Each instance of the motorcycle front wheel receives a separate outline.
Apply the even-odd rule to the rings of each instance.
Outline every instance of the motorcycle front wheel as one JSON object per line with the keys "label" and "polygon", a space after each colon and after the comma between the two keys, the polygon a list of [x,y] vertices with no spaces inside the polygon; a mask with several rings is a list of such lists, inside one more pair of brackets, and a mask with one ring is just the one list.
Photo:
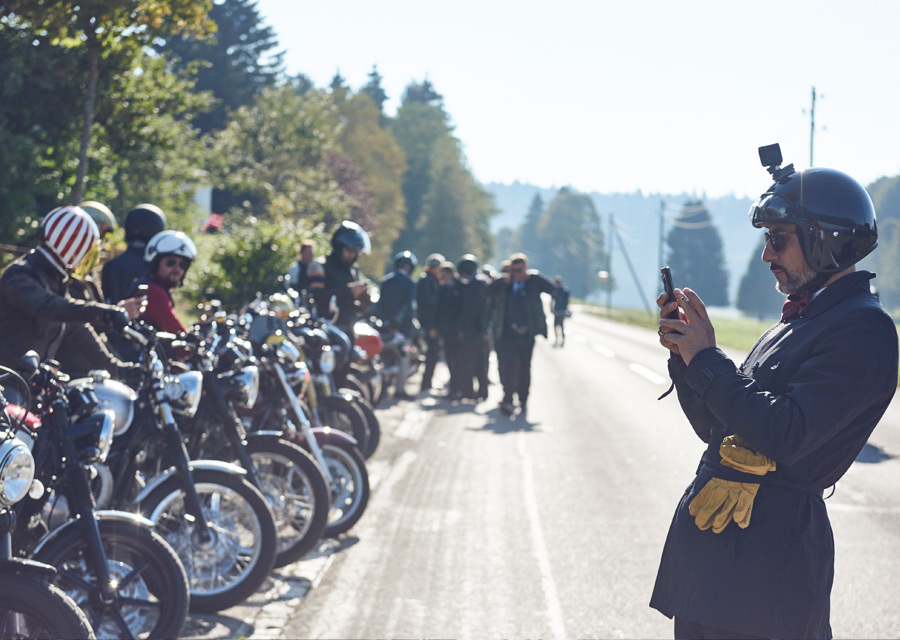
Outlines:
{"label": "motorcycle front wheel", "polygon": [[380,442],[381,435],[380,424],[372,406],[366,399],[355,391],[348,389],[341,389],[340,392],[345,395],[349,394],[351,402],[364,418],[366,425],[368,437],[365,449],[358,446],[365,459],[369,459],[375,452]]}
{"label": "motorcycle front wheel", "polygon": [[141,511],[155,523],[158,532],[174,549],[184,566],[190,589],[191,611],[216,612],[239,604],[256,591],[267,578],[274,564],[277,546],[277,538],[272,514],[263,494],[241,476],[212,469],[199,469],[193,472],[194,483],[209,528],[204,532],[199,532],[195,517],[187,512],[181,478],[176,475],[169,477],[153,490],[140,505]]}
{"label": "motorcycle front wheel", "polygon": [[8,572],[3,572],[0,576],[0,640],[27,638],[43,640],[55,640],[61,638],[75,638],[94,639],[95,635],[84,613],[68,595],[56,586],[37,577]]}
{"label": "motorcycle front wheel", "polygon": [[271,508],[277,530],[278,544],[275,567],[283,567],[300,559],[314,547],[323,536],[327,522],[330,503],[329,488],[322,470],[310,455],[298,446],[277,437],[249,435],[247,442],[247,450],[254,464],[260,483],[259,488]]}
{"label": "motorcycle front wheel", "polygon": [[101,520],[98,524],[111,581],[115,584],[115,605],[110,607],[103,606],[94,556],[82,527],[71,526],[45,545],[34,559],[57,567],[56,583],[84,611],[98,638],[172,638],[180,635],[188,612],[188,587],[185,572],[173,549],[155,532],[144,526],[133,522]]}
{"label": "motorcycle front wheel", "polygon": [[356,446],[362,451],[367,450],[369,437],[366,421],[363,415],[353,402],[341,395],[331,395],[320,397],[319,410],[323,425],[345,432],[356,440]]}
{"label": "motorcycle front wheel", "polygon": [[368,475],[362,455],[357,448],[347,443],[339,444],[321,444],[322,452],[332,478],[331,491],[331,507],[325,533],[326,537],[334,537],[347,531],[360,519],[367,505],[370,491]]}

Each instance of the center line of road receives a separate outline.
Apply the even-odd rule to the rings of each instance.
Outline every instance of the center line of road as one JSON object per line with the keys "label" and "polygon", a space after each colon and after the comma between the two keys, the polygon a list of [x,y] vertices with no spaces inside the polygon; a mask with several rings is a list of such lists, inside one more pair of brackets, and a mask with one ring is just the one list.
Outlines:
{"label": "center line of road", "polygon": [[602,355],[611,358],[615,357],[615,352],[611,349],[601,344],[597,343],[593,343],[592,346],[593,350]]}
{"label": "center line of road", "polygon": [[669,380],[644,366],[636,363],[631,363],[627,366],[634,372],[648,380],[653,384],[662,385],[668,384]]}
{"label": "center line of road", "polygon": [[552,574],[551,565],[541,524],[537,505],[531,461],[524,448],[521,432],[517,441],[517,447],[523,462],[523,486],[525,501],[525,505],[531,529],[535,555],[541,576],[541,582],[547,607],[547,613],[551,629],[551,636],[557,638],[566,638],[564,620],[556,586]]}

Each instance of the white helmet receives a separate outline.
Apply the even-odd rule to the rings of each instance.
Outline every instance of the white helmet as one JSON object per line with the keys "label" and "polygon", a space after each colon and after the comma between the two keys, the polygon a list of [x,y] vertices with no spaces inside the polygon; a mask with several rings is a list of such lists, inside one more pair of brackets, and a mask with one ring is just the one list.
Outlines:
{"label": "white helmet", "polygon": [[175,255],[186,258],[192,262],[196,257],[196,248],[192,240],[183,232],[170,230],[165,230],[154,235],[147,244],[144,255],[144,260],[151,264],[160,257],[164,255]]}
{"label": "white helmet", "polygon": [[48,251],[68,273],[73,273],[78,268],[86,273],[93,266],[84,264],[99,252],[99,241],[100,235],[98,227],[88,214],[78,206],[64,206],[54,209],[46,215],[41,224],[41,240]]}

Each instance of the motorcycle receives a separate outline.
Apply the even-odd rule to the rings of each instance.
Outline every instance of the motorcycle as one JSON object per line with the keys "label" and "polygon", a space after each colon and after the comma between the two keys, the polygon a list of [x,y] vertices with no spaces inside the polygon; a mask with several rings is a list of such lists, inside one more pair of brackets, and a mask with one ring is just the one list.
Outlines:
{"label": "motorcycle", "polygon": [[315,388],[307,384],[308,370],[301,351],[294,343],[284,320],[271,315],[257,314],[248,321],[247,329],[260,369],[260,400],[256,401],[259,408],[242,414],[242,418],[250,433],[273,435],[284,437],[306,449],[319,464],[328,480],[331,492],[330,510],[325,535],[331,538],[347,531],[361,518],[369,499],[369,482],[364,460],[353,438],[341,431],[313,424],[311,420],[316,419],[316,411],[307,409],[299,396],[307,393],[309,398],[315,398]]}
{"label": "motorcycle", "polygon": [[122,418],[105,467],[98,476],[97,487],[98,502],[135,510],[147,516],[165,540],[171,544],[184,565],[189,584],[191,611],[215,612],[238,604],[254,593],[265,581],[274,565],[277,543],[274,519],[265,498],[246,478],[247,471],[235,464],[218,460],[190,460],[175,415],[174,406],[186,417],[195,414],[201,398],[202,374],[193,370],[174,376],[166,372],[160,339],[176,337],[157,333],[150,326],[125,327],[122,334],[139,346],[143,380],[136,394],[127,395],[108,380],[100,382],[95,390],[102,400],[112,406],[119,406]]}
{"label": "motorcycle", "polygon": [[247,477],[265,496],[274,515],[278,538],[278,549],[274,566],[283,567],[303,557],[316,545],[323,535],[327,522],[330,500],[328,484],[322,470],[309,454],[298,446],[280,437],[248,433],[235,408],[252,409],[257,399],[259,383],[259,372],[250,355],[252,347],[236,337],[234,330],[227,323],[213,322],[195,326],[194,356],[191,361],[203,369],[203,392],[196,415],[183,422],[183,429],[188,438],[187,449],[193,459],[204,457],[237,461],[247,472]]}
{"label": "motorcycle", "polygon": [[125,511],[97,511],[93,500],[90,478],[108,456],[114,432],[115,415],[101,407],[89,381],[66,387],[67,377],[48,363],[39,364],[35,355],[22,359],[21,368],[35,390],[33,426],[36,436],[33,449],[37,477],[48,490],[17,504],[17,518],[25,525],[14,532],[14,547],[34,559],[57,567],[56,582],[85,612],[98,638],[173,638],[180,633],[188,612],[189,600],[186,572],[172,548],[153,529],[152,521]]}
{"label": "motorcycle", "polygon": [[[96,638],[84,612],[64,591],[52,583],[56,575],[56,569],[51,565],[15,556],[13,552],[12,533],[16,525],[16,513],[12,507],[27,496],[40,497],[44,491],[43,483],[34,479],[35,463],[31,452],[35,437],[31,429],[25,426],[26,412],[20,408],[10,406],[0,393],[0,497],[0,639],[27,638]],[[29,395],[27,384],[15,372],[0,367],[0,383],[8,385],[10,379],[18,383],[23,396]],[[23,404],[28,407],[30,400],[26,400]]]}

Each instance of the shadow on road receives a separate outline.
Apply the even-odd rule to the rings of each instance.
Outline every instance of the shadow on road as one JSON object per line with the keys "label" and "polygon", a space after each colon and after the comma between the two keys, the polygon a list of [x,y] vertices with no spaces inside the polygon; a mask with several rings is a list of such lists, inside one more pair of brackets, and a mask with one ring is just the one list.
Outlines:
{"label": "shadow on road", "polygon": [[483,414],[487,421],[481,428],[470,428],[471,430],[480,431],[490,431],[499,435],[516,432],[533,432],[540,431],[539,427],[541,423],[528,419],[525,414],[518,413],[512,416],[506,416],[497,407]]}
{"label": "shadow on road", "polygon": [[868,443],[867,442],[856,458],[856,462],[867,463],[879,463],[888,460],[893,459],[895,456],[889,454],[879,447]]}

